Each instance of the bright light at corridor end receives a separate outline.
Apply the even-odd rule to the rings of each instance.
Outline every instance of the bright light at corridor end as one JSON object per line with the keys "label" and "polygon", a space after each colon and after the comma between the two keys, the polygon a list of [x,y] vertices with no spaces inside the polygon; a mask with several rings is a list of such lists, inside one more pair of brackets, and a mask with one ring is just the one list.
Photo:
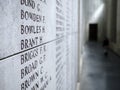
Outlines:
{"label": "bright light at corridor end", "polygon": [[102,14],[104,9],[104,4],[105,3],[101,4],[95,12],[90,20],[90,22],[96,22]]}

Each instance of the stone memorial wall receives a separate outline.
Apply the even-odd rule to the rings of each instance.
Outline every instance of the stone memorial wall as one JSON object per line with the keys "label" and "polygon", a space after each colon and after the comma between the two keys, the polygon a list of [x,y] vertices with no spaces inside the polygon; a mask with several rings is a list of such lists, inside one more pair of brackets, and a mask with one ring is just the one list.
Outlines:
{"label": "stone memorial wall", "polygon": [[78,23],[77,17],[78,17],[77,13],[78,7],[78,1],[76,0],[0,0],[0,55],[0,90],[75,90],[76,86],[77,78],[78,44],[78,31],[77,27],[78,27],[77,23]]}

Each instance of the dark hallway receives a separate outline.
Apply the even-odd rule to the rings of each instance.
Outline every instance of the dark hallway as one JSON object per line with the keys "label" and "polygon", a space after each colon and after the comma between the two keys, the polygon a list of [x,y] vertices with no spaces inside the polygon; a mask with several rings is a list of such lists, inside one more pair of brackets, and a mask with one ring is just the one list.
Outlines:
{"label": "dark hallway", "polygon": [[101,44],[93,42],[89,42],[84,48],[83,57],[83,61],[81,79],[80,90],[120,90],[120,57],[113,53],[114,52],[109,51],[109,53],[108,57],[105,57],[103,54],[103,49]]}

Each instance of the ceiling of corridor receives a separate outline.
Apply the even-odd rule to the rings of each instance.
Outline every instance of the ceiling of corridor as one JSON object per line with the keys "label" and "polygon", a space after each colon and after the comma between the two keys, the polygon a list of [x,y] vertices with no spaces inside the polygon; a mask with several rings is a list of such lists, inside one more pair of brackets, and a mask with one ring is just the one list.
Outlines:
{"label": "ceiling of corridor", "polygon": [[99,9],[99,8],[104,5],[106,0],[82,0],[83,6],[82,5],[84,15],[86,19],[86,20],[90,20],[92,16],[93,17],[96,11],[97,13]]}

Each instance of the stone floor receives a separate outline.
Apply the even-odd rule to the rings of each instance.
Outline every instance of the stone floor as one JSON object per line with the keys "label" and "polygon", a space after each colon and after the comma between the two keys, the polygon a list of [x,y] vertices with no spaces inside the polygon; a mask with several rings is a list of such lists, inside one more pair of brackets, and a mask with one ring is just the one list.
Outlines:
{"label": "stone floor", "polygon": [[120,57],[119,57],[114,53],[110,51],[109,50],[109,54],[108,57],[105,57],[103,53],[103,49],[101,44],[96,43],[92,42],[90,42],[84,47],[83,60],[83,64],[81,77],[80,82],[80,90],[120,90]]}

